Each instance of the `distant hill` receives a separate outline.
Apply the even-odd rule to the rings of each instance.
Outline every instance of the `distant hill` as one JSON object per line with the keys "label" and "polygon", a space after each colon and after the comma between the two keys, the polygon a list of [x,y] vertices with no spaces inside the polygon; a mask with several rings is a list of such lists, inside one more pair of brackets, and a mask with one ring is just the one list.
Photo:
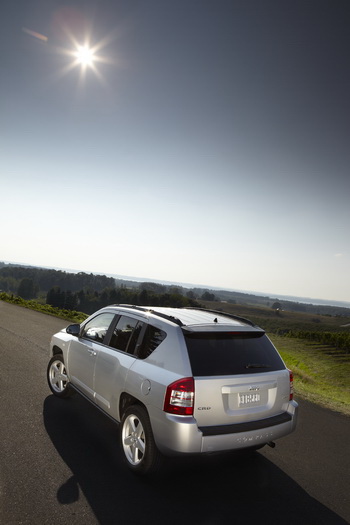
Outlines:
{"label": "distant hill", "polygon": [[314,299],[294,296],[288,296],[276,294],[264,294],[257,292],[239,291],[228,289],[217,288],[209,286],[165,281],[146,279],[128,276],[123,276],[115,274],[107,274],[114,277],[119,285],[124,285],[132,287],[137,287],[145,283],[154,283],[166,287],[177,287],[185,294],[192,290],[199,298],[206,291],[213,293],[218,300],[240,304],[270,306],[279,301],[282,309],[301,312],[318,313],[325,315],[343,315],[348,316],[350,312],[350,302]]}
{"label": "distant hill", "polygon": [[[101,275],[96,273],[87,274],[74,270],[67,270],[55,268],[61,278],[70,281],[70,277],[79,276],[76,282],[76,288],[70,283],[69,289],[78,289],[83,286],[77,281],[89,279],[90,283],[98,281],[100,291],[105,286],[111,286],[112,278],[117,287],[142,289],[157,293],[177,292],[185,296],[200,300],[212,300],[244,305],[272,307],[277,302],[281,310],[336,316],[350,316],[350,302],[344,302],[279,295],[266,295],[256,292],[238,291],[208,286],[157,280],[112,274]],[[10,274],[17,279],[25,277],[25,268],[33,276],[33,270],[42,270],[38,273],[47,275],[48,268],[21,264],[0,262],[0,289],[2,288],[1,277],[10,278]],[[46,291],[52,286],[59,284],[63,289],[67,288],[60,282],[49,282],[46,287]],[[50,275],[57,281],[57,272],[56,275]],[[20,276],[17,267],[22,269]],[[6,275],[4,272],[6,267]]]}

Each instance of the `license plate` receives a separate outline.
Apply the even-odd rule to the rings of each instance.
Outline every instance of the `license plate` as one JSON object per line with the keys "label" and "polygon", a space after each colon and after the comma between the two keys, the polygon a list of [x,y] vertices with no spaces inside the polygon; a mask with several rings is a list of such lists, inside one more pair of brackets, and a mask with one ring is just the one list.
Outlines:
{"label": "license plate", "polygon": [[244,405],[248,405],[253,404],[260,402],[260,393],[240,393],[239,396],[239,404],[240,406]]}

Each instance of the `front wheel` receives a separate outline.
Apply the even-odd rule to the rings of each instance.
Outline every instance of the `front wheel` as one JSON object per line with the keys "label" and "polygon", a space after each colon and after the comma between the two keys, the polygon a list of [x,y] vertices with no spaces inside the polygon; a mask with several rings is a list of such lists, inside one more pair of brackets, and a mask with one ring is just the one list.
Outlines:
{"label": "front wheel", "polygon": [[47,376],[48,384],[53,394],[58,397],[63,398],[70,396],[72,393],[72,389],[69,382],[67,375],[66,369],[62,354],[54,355],[49,362],[47,370]]}
{"label": "front wheel", "polygon": [[162,462],[162,457],[156,446],[154,439],[150,422],[147,412],[144,408],[138,405],[133,405],[126,410],[123,416],[120,426],[120,434],[121,444],[123,452],[123,456],[129,468],[134,472],[138,474],[147,474],[152,473],[158,470]]}

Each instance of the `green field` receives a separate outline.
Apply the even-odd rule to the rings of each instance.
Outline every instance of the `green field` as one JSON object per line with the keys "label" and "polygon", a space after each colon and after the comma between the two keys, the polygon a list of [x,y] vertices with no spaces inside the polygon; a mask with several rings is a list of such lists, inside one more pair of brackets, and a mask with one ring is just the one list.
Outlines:
{"label": "green field", "polygon": [[327,345],[321,345],[316,343],[294,338],[289,338],[270,334],[270,338],[279,351],[286,364],[294,373],[295,394],[321,405],[341,412],[350,415],[350,355]]}
{"label": "green field", "polygon": [[287,311],[276,311],[269,307],[249,305],[232,304],[224,302],[215,302],[199,301],[207,308],[219,310],[249,318],[268,332],[308,331],[315,332],[333,332],[342,333],[350,335],[350,316],[335,316]]}

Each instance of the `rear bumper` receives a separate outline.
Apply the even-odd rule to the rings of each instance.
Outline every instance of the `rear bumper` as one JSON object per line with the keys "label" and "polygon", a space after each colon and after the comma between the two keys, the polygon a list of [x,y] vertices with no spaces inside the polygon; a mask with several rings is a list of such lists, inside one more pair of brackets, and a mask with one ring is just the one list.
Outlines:
{"label": "rear bumper", "polygon": [[157,445],[161,452],[167,455],[206,453],[242,449],[262,445],[285,436],[293,432],[296,426],[298,413],[298,404],[292,400],[288,405],[287,411],[274,417],[251,422],[220,426],[198,427],[195,419],[187,416],[174,416],[162,413],[166,419],[159,420],[154,429],[154,435]]}
{"label": "rear bumper", "polygon": [[265,429],[276,426],[281,424],[290,422],[292,419],[291,413],[286,412],[279,415],[269,418],[261,420],[242,423],[238,423],[229,425],[214,426],[204,427],[198,427],[202,433],[204,437],[209,436],[245,433],[252,431]]}
{"label": "rear bumper", "polygon": [[[271,441],[274,441],[289,434],[295,430],[297,420],[298,408],[298,404],[293,400],[289,405],[287,411],[275,417],[244,424],[238,424],[236,431],[228,434],[218,435],[203,435],[201,452],[209,452],[224,451],[248,448],[263,445]],[[236,425],[230,425],[231,428]]]}

